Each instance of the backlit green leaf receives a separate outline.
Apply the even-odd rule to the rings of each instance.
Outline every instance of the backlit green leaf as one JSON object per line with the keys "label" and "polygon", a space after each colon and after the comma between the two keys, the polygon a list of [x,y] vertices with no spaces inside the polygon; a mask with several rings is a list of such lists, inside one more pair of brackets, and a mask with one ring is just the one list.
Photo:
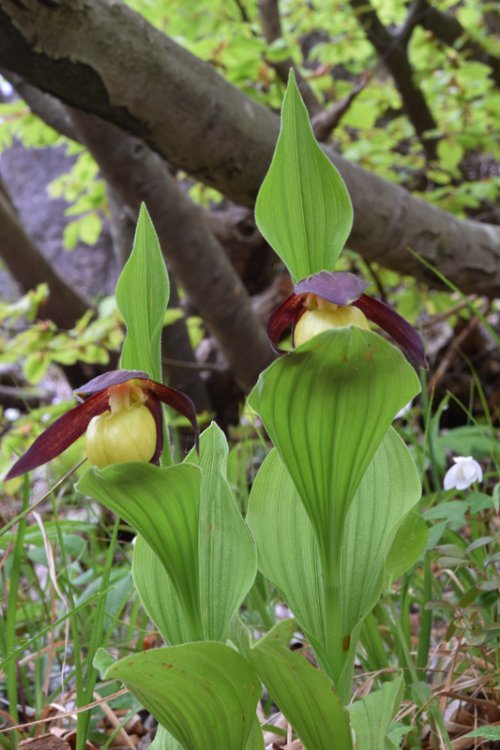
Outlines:
{"label": "backlit green leaf", "polygon": [[376,603],[384,584],[384,565],[399,524],[420,497],[420,485],[417,473],[408,450],[394,430],[390,428],[365,472],[347,515],[344,532],[339,539],[339,568],[335,587],[328,586],[331,569],[326,571],[321,560],[314,531],[292,480],[276,450],[272,451],[262,466],[255,480],[250,497],[248,521],[257,545],[259,568],[280,591],[307,635],[325,669],[339,680],[348,658],[345,644],[356,646],[357,628]]}
{"label": "backlit green leaf", "polygon": [[234,650],[224,644],[209,642],[198,642],[168,648],[154,649],[123,659],[111,666],[106,672],[105,679],[120,679],[137,698],[186,750],[201,750],[205,748],[220,748],[226,750],[242,750],[255,726],[256,707],[261,693],[259,681],[252,666]]}
{"label": "backlit green leaf", "polygon": [[198,467],[188,464],[162,468],[147,463],[133,462],[113,465],[101,470],[90,469],[79,482],[76,489],[100,500],[109,508],[129,522],[144,538],[159,558],[170,578],[194,628],[202,638],[198,590],[198,535],[201,473]]}
{"label": "backlit green leaf", "polygon": [[332,559],[340,553],[339,541],[346,515],[360,481],[396,413],[419,392],[419,383],[415,373],[398,350],[375,333],[352,327],[321,334],[271,365],[260,377],[249,398],[250,404],[260,415],[271,438],[295,483],[315,531],[325,559]]}
{"label": "backlit green leaf", "polygon": [[295,281],[322,270],[331,270],[351,231],[353,214],[350,197],[339,173],[323,152],[315,140],[306,110],[295,82],[294,73],[290,71],[289,82],[282,109],[281,129],[271,165],[258,194],[255,212],[256,222],[262,234],[287,266]]}

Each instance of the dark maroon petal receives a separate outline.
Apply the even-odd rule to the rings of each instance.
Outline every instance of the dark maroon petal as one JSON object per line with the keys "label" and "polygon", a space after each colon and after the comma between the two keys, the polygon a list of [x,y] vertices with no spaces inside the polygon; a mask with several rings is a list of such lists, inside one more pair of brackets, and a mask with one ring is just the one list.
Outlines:
{"label": "dark maroon petal", "polygon": [[171,388],[152,380],[145,380],[144,390],[155,397],[187,418],[192,425],[195,435],[195,442],[197,450],[199,445],[199,429],[196,414],[196,410],[194,404],[190,398],[181,391]]}
{"label": "dark maroon petal", "polygon": [[81,387],[74,391],[75,395],[80,398],[86,398],[93,394],[113,386],[118,385],[133,379],[138,379],[147,380],[150,376],[143,371],[131,370],[114,370],[95,377]]}
{"label": "dark maroon petal", "polygon": [[306,309],[303,307],[304,297],[296,294],[292,294],[280,305],[271,313],[267,323],[267,334],[272,344],[274,350],[279,354],[284,353],[284,350],[280,349],[278,345],[283,336],[288,329],[294,328],[298,320]]}
{"label": "dark maroon petal", "polygon": [[352,304],[357,307],[373,322],[389,334],[400,347],[411,362],[423,368],[428,367],[424,351],[424,346],[421,338],[413,326],[388,305],[384,302],[364,294]]}
{"label": "dark maroon petal", "polygon": [[92,396],[76,406],[60,417],[47,428],[13,466],[4,479],[8,480],[27,472],[55,458],[65,450],[84,433],[91,419],[95,416],[104,412],[108,407],[108,394],[105,390]]}
{"label": "dark maroon petal", "polygon": [[163,416],[161,403],[154,397],[147,400],[146,405],[153,417],[156,427],[156,433],[157,437],[155,451],[150,463],[158,464],[163,450],[163,444],[164,440],[163,431]]}
{"label": "dark maroon petal", "polygon": [[341,306],[346,306],[351,304],[360,297],[360,296],[370,284],[364,280],[348,272],[340,272],[334,273],[326,271],[322,271],[301,281],[295,285],[295,294],[314,294],[334,304]]}

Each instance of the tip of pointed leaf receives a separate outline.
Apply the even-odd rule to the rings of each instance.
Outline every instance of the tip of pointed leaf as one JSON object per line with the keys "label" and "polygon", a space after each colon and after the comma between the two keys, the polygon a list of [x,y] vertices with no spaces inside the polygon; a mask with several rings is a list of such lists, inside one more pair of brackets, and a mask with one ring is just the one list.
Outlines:
{"label": "tip of pointed leaf", "polygon": [[258,195],[255,210],[256,223],[265,238],[287,266],[295,282],[325,269],[332,269],[346,242],[352,226],[353,210],[349,194],[340,174],[316,142],[305,106],[296,83],[294,74],[291,70],[282,108],[280,132],[271,164]]}

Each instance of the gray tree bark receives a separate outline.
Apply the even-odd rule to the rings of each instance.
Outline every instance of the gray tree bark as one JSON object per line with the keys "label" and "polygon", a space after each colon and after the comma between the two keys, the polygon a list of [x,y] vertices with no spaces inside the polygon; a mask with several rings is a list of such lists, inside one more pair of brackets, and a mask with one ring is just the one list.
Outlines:
{"label": "gray tree bark", "polygon": [[[146,143],[173,164],[243,205],[252,205],[271,158],[279,127],[278,118],[226,82],[207,64],[190,54],[123,4],[112,0],[0,0],[0,64],[77,108],[92,112],[142,138]],[[349,245],[368,259],[434,283],[436,278],[407,251],[409,247],[466,292],[496,296],[500,295],[500,227],[460,220],[413,197],[406,191],[326,150],[343,175],[351,195],[355,212],[355,222]]]}

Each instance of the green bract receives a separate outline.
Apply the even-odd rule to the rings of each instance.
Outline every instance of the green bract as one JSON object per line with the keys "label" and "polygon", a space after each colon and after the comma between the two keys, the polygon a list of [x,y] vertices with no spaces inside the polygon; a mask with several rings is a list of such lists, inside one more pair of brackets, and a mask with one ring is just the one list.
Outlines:
{"label": "green bract", "polygon": [[295,82],[292,69],[286,94],[283,102],[281,130],[271,165],[258,194],[255,212],[256,222],[262,234],[287,266],[294,281],[298,280],[325,269],[330,271],[342,250],[352,228],[353,212],[350,197],[341,176],[320,148],[314,137],[306,110]]}

